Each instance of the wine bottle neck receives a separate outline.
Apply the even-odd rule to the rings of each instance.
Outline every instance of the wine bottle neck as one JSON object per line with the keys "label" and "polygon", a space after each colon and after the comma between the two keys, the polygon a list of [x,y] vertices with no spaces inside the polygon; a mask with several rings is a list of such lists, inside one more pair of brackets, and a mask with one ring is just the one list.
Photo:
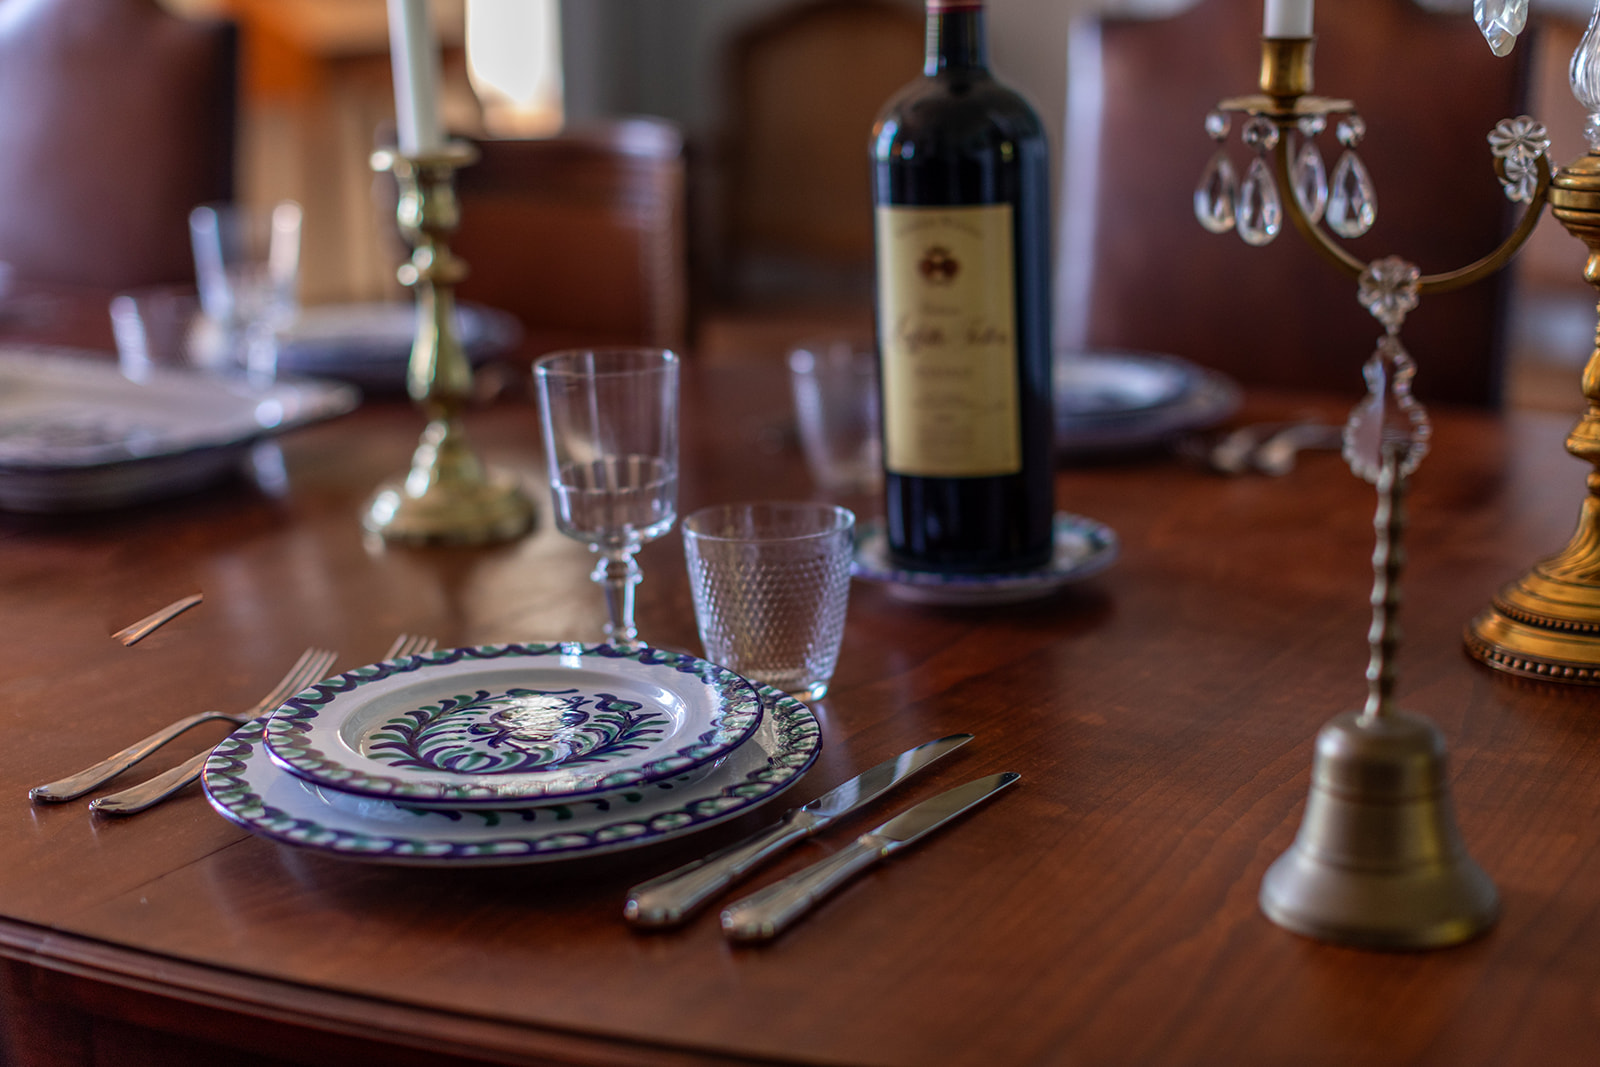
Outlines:
{"label": "wine bottle neck", "polygon": [[924,73],[931,76],[947,70],[981,70],[987,67],[983,4],[977,0],[927,0],[926,51]]}

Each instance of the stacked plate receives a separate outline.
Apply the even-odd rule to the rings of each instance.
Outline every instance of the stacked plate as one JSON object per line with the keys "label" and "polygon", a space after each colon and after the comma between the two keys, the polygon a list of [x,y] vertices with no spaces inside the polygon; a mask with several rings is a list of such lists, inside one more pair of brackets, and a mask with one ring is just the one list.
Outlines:
{"label": "stacked plate", "polygon": [[281,381],[262,388],[202,374],[157,368],[140,383],[125,378],[114,361],[91,352],[9,344],[0,348],[0,509],[37,512],[85,511],[133,504],[197,490],[234,472],[259,440],[353,410],[360,397],[350,386],[316,381]]}
{"label": "stacked plate", "polygon": [[1056,447],[1062,459],[1102,457],[1112,453],[1145,449],[1166,443],[1176,436],[1215,426],[1237,411],[1240,401],[1239,387],[1225,376],[1176,357],[1132,352],[1059,352],[1055,362]]}
{"label": "stacked plate", "polygon": [[269,715],[243,726],[213,751],[203,777],[207,797],[221,814],[249,830],[282,843],[338,856],[402,864],[495,865],[575,858],[657,843],[733,817],[789,788],[811,767],[821,747],[817,718],[803,703],[694,656],[652,649],[561,643],[496,645],[453,649],[358,668],[313,685]]}
{"label": "stacked plate", "polygon": [[[282,374],[344,380],[371,392],[403,391],[417,323],[417,308],[412,302],[376,302],[305,307],[281,336],[277,368]],[[456,305],[456,335],[470,363],[476,366],[517,346],[523,334],[519,321],[507,312],[468,302]]]}

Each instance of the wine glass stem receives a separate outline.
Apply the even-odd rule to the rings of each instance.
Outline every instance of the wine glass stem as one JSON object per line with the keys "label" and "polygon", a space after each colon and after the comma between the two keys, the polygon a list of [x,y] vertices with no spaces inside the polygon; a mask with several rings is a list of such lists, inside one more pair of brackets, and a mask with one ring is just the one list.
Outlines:
{"label": "wine glass stem", "polygon": [[608,617],[604,630],[608,642],[619,647],[631,647],[639,644],[634,619],[634,591],[642,576],[641,569],[634,558],[634,548],[602,549],[600,559],[591,575],[592,579],[602,586],[606,598]]}

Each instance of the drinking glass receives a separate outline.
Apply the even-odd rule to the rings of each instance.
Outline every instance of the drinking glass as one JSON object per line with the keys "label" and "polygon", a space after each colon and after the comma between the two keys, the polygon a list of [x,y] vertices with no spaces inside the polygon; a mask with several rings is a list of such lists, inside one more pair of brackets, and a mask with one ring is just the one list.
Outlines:
{"label": "drinking glass", "polygon": [[750,679],[770,684],[802,699],[819,699],[827,693],[842,643],[849,592],[854,516],[847,508],[815,502],[766,502],[712,506],[695,511],[683,523],[685,553],[699,633],[708,659]]}
{"label": "drinking glass", "polygon": [[796,345],[788,353],[792,389],[802,448],[813,479],[825,490],[848,492],[872,492],[880,488],[882,480],[879,420],[879,395],[877,353],[870,338],[835,337],[809,341]]}
{"label": "drinking glass", "polygon": [[534,366],[555,515],[560,532],[586,544],[601,557],[591,576],[605,591],[608,613],[605,634],[610,643],[627,647],[638,643],[634,615],[634,592],[642,574],[634,555],[641,545],[666,533],[675,521],[678,461],[677,424],[679,357],[669,350],[649,348],[610,348],[558,352],[542,357]]}
{"label": "drinking glass", "polygon": [[204,362],[200,355],[201,314],[198,299],[193,289],[176,286],[154,286],[116,293],[110,304],[109,312],[121,370],[131,380],[146,381],[156,368],[187,370],[203,368]]}
{"label": "drinking glass", "polygon": [[297,292],[303,210],[294,201],[281,201],[265,209],[239,204],[205,204],[195,208],[188,217],[201,306],[207,318],[216,325],[223,338],[221,362],[243,369],[257,384],[269,384],[276,374],[278,332],[292,321],[298,309]]}

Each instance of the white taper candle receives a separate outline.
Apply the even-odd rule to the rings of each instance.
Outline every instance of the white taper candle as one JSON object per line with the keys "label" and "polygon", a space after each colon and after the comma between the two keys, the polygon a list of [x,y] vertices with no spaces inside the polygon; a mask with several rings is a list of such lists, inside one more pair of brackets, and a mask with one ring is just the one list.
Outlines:
{"label": "white taper candle", "polygon": [[1270,38],[1302,38],[1312,36],[1313,14],[1313,0],[1265,0],[1263,30],[1263,36]]}
{"label": "white taper candle", "polygon": [[439,61],[438,48],[429,18],[427,0],[387,0],[399,150],[402,155],[413,156],[438,150],[443,144],[438,108]]}

